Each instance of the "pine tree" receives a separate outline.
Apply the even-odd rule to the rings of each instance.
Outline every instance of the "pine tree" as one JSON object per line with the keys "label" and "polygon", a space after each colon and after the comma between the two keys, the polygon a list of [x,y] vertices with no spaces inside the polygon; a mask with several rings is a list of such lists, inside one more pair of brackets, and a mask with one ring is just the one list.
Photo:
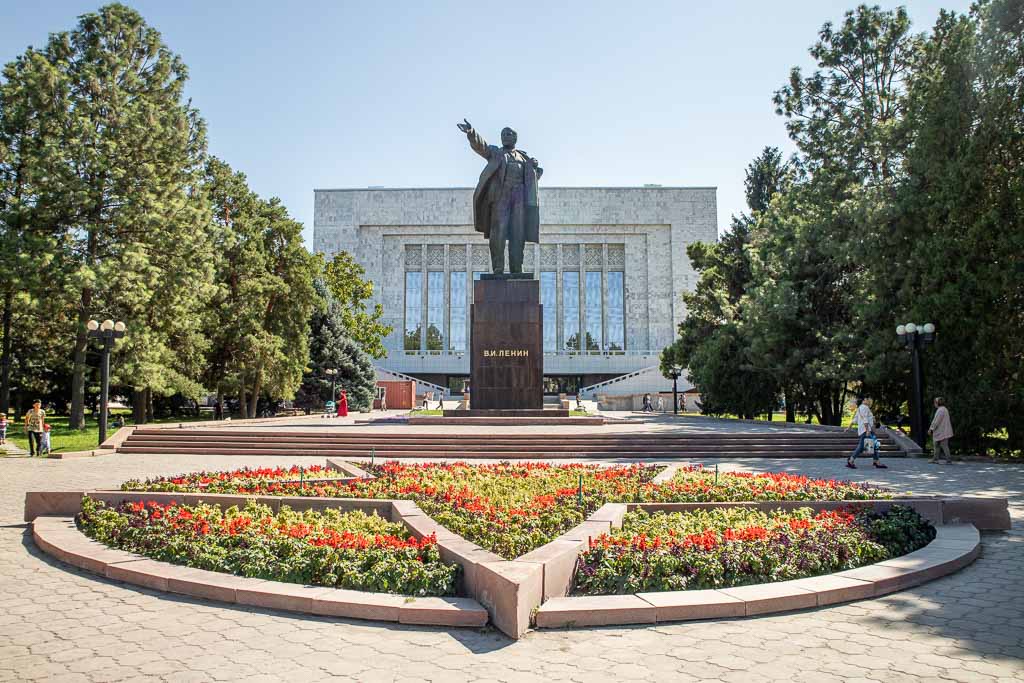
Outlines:
{"label": "pine tree", "polygon": [[143,387],[180,388],[183,383],[170,378],[181,355],[169,351],[175,339],[180,339],[195,322],[187,312],[198,308],[204,289],[208,259],[200,231],[206,220],[198,188],[205,151],[205,128],[195,109],[182,99],[187,70],[137,12],[116,3],[81,17],[75,31],[53,34],[34,64],[30,86],[39,88],[46,96],[37,98],[44,136],[30,158],[31,176],[40,179],[34,210],[36,222],[57,234],[61,248],[56,255],[53,280],[47,283],[48,294],[73,303],[75,324],[69,332],[74,338],[70,425],[84,427],[88,342],[86,323],[93,316],[117,318],[128,323],[129,335],[121,346],[130,362],[119,371],[124,382]]}

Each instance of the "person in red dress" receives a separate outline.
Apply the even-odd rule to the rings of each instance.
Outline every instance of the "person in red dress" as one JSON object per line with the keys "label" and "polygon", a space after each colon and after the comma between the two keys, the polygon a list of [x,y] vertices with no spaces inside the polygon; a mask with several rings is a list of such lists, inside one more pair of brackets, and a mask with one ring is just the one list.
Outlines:
{"label": "person in red dress", "polygon": [[346,417],[348,414],[347,398],[346,394],[344,390],[341,390],[339,398],[337,404],[337,417]]}

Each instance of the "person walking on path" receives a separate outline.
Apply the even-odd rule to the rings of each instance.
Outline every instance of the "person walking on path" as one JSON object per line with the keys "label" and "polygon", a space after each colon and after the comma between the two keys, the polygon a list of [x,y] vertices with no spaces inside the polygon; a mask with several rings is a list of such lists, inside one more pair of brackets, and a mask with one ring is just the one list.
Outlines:
{"label": "person walking on path", "polygon": [[33,402],[33,406],[26,414],[24,419],[25,429],[28,435],[30,455],[34,457],[38,451],[41,456],[43,434],[46,414],[41,408],[41,401],[37,400]]}
{"label": "person walking on path", "polygon": [[[857,399],[857,407],[854,417],[858,432],[859,440],[857,446],[848,458],[846,466],[852,469],[856,469],[855,460],[864,450],[866,441],[874,438],[874,416],[870,409],[870,399]],[[873,451],[873,466],[884,470],[888,466],[879,462],[879,450],[877,446]]]}
{"label": "person walking on path", "polygon": [[949,412],[942,397],[935,397],[934,404],[936,410],[928,431],[933,439],[933,455],[929,462],[933,464],[937,463],[940,452],[944,452],[947,465],[952,463],[949,445],[949,441],[954,434],[952,428]]}
{"label": "person walking on path", "polygon": [[664,397],[663,397],[659,395],[657,401],[657,411],[660,412],[664,412]]}
{"label": "person walking on path", "polygon": [[643,405],[642,412],[653,412],[653,408],[651,400],[651,395],[648,393],[643,396]]}
{"label": "person walking on path", "polygon": [[0,446],[6,445],[6,434],[8,425],[7,416],[5,415],[0,415]]}
{"label": "person walking on path", "polygon": [[343,389],[340,393],[339,399],[337,403],[337,417],[348,417],[348,409],[347,394]]}

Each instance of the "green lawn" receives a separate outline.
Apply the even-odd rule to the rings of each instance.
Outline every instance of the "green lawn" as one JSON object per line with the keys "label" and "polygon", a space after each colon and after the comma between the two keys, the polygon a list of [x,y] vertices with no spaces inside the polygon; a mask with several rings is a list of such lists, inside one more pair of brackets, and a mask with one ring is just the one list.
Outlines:
{"label": "green lawn", "polygon": [[[92,415],[86,415],[86,429],[78,430],[68,429],[68,416],[48,416],[46,422],[51,425],[51,452],[69,452],[91,450],[98,447],[99,425]],[[7,435],[7,441],[19,447],[28,450],[28,437],[24,430],[23,417],[16,419],[9,415]],[[188,422],[200,420],[211,420],[212,416],[200,418],[192,417],[176,417],[157,419],[149,424]],[[107,437],[111,436],[118,430],[112,418],[108,424]],[[126,425],[133,425],[129,413],[125,412]]]}

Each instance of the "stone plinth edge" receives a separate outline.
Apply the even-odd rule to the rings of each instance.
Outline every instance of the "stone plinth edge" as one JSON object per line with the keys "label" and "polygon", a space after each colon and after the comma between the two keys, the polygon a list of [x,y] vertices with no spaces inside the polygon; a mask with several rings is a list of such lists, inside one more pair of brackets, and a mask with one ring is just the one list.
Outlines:
{"label": "stone plinth edge", "polygon": [[658,623],[673,621],[752,616],[811,608],[876,597],[907,588],[953,573],[974,561],[980,552],[980,534],[972,524],[937,526],[937,536],[930,544],[912,553],[871,565],[832,574],[789,581],[712,590],[677,591],[601,596],[557,597],[547,601],[536,612],[536,626],[540,628],[559,628],[621,624]]}
{"label": "stone plinth edge", "polygon": [[462,597],[414,597],[294,584],[244,577],[170,564],[108,547],[87,537],[76,528],[74,518],[69,516],[40,516],[33,521],[33,538],[38,548],[61,561],[107,578],[147,588],[224,602],[300,613],[450,627],[484,627],[489,615],[476,600]]}
{"label": "stone plinth edge", "polygon": [[455,417],[430,416],[413,416],[408,418],[408,425],[470,425],[503,426],[556,425],[601,425],[605,424],[605,418],[600,416],[556,417]]}

